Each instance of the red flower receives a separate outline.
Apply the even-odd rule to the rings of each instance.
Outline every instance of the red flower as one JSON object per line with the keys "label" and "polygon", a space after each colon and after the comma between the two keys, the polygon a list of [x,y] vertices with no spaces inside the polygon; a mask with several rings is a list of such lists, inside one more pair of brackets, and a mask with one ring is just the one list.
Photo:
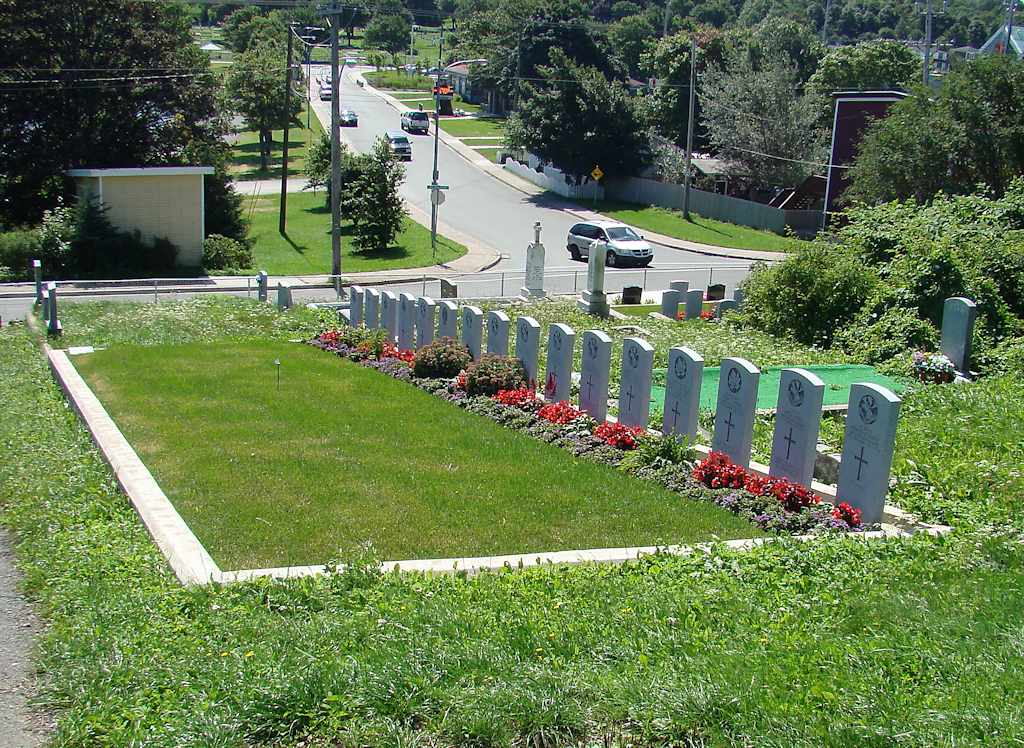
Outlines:
{"label": "red flower", "polygon": [[739,466],[732,463],[728,456],[720,452],[711,452],[709,456],[695,466],[692,475],[697,480],[712,488],[744,488],[746,477],[745,471]]}
{"label": "red flower", "polygon": [[567,424],[579,418],[582,414],[582,412],[573,407],[568,401],[563,401],[556,403],[543,406],[538,412],[538,416],[553,423],[560,424]]}
{"label": "red flower", "polygon": [[703,321],[710,321],[714,319],[714,313],[710,311],[702,311],[700,317]]}
{"label": "red flower", "polygon": [[456,380],[456,386],[458,389],[465,390],[466,388],[466,371],[464,370],[457,375]]}
{"label": "red flower", "polygon": [[848,502],[842,502],[833,508],[832,516],[836,519],[844,521],[850,526],[855,527],[860,526],[861,522],[861,511],[853,507]]}
{"label": "red flower", "polygon": [[503,405],[518,407],[531,404],[535,401],[536,397],[533,388],[523,387],[515,390],[499,390],[497,394],[492,398]]}
{"label": "red flower", "polygon": [[636,438],[645,433],[645,429],[640,426],[628,427],[618,423],[612,423],[606,421],[595,428],[593,435],[610,445],[623,450],[633,450],[636,445]]}

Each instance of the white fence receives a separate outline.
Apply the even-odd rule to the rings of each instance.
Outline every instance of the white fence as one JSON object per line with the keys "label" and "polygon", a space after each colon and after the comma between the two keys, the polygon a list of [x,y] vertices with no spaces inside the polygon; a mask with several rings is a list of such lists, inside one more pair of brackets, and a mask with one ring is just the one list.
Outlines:
{"label": "white fence", "polygon": [[509,156],[504,163],[504,168],[523,179],[566,198],[579,199],[605,199],[605,189],[594,182],[588,182],[582,185],[577,185],[570,183],[564,173],[553,166],[543,164],[540,159],[532,154],[527,154],[527,163],[523,163]]}

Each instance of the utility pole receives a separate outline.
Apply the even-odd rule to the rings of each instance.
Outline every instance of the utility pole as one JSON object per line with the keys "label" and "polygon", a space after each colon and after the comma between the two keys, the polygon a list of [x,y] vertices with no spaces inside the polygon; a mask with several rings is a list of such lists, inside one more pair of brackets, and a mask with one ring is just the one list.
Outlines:
{"label": "utility pole", "polygon": [[289,24],[287,38],[287,45],[285,85],[285,119],[283,132],[281,191],[279,206],[279,232],[282,236],[286,236],[286,222],[288,175],[289,124],[290,116],[291,84],[292,59],[294,27]]}
{"label": "utility pole", "polygon": [[444,27],[442,19],[439,43],[439,49],[434,98],[435,103],[433,160],[431,194],[431,234],[432,258],[436,258],[436,247],[438,202],[438,180],[439,176],[438,163],[440,102],[439,88],[441,77],[441,68],[443,56],[443,43]]}
{"label": "utility pole", "polygon": [[1017,0],[1009,0],[1007,18],[1007,31],[1006,42],[1002,51],[1002,54],[1007,54],[1008,50],[1010,49],[1014,25],[1014,18],[1017,4]]}
{"label": "utility pole", "polygon": [[925,41],[923,71],[923,82],[926,87],[930,87],[933,27],[933,16],[945,12],[947,6],[948,0],[943,0],[943,11],[936,11],[933,7],[933,0],[926,0],[925,21]]}
{"label": "utility pole", "polygon": [[671,6],[672,0],[666,0],[663,16],[663,24],[662,37],[668,36],[669,23],[671,16]]}
{"label": "utility pole", "polygon": [[826,0],[822,31],[822,44],[827,46],[828,28],[832,4],[832,0]]}
{"label": "utility pole", "polygon": [[695,39],[691,36],[690,65],[690,83],[687,131],[687,141],[685,159],[685,177],[683,211],[685,220],[690,220],[689,204],[691,181],[691,167],[695,111],[695,76],[697,48]]}
{"label": "utility pole", "polygon": [[339,64],[339,45],[338,30],[342,8],[338,2],[332,1],[329,6],[321,10],[321,14],[327,17],[330,24],[332,97],[331,99],[331,191],[329,196],[331,207],[332,269],[336,291],[340,294],[342,261],[340,202],[341,183],[340,162],[340,98],[341,72]]}

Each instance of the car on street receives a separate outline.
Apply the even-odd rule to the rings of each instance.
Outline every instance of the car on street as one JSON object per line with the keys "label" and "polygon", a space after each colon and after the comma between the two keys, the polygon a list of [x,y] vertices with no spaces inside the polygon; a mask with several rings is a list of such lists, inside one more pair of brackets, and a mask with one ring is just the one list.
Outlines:
{"label": "car on street", "polygon": [[411,144],[407,136],[401,132],[387,131],[385,135],[392,152],[395,157],[401,160],[412,160],[412,149]]}
{"label": "car on street", "polygon": [[321,101],[328,101],[332,99],[332,94],[333,90],[330,84],[325,83],[321,85],[319,92],[319,97]]}
{"label": "car on street", "polygon": [[344,62],[346,66],[347,65],[352,66],[359,64],[359,61],[355,58],[345,58]]}
{"label": "car on street", "polygon": [[401,128],[411,133],[417,132],[425,134],[429,134],[429,117],[426,112],[418,110],[409,110],[402,113],[401,118]]}
{"label": "car on street", "polygon": [[641,266],[648,266],[653,261],[653,250],[650,244],[632,228],[624,224],[611,221],[594,221],[575,224],[570,228],[567,238],[567,248],[572,260],[588,259],[591,246],[596,240],[598,250],[604,253],[606,265],[610,267]]}
{"label": "car on street", "polygon": [[354,127],[358,126],[358,115],[353,110],[341,110],[339,114],[339,124],[343,127]]}

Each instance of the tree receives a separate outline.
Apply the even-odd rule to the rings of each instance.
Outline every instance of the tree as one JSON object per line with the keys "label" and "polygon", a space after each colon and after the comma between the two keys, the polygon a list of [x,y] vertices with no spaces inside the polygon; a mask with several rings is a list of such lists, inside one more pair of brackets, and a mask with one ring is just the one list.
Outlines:
{"label": "tree", "polygon": [[398,190],[405,177],[405,169],[394,157],[387,139],[380,137],[376,142],[371,153],[364,157],[360,167],[361,171],[351,182],[343,198],[346,214],[353,224],[354,244],[359,251],[383,251],[393,244],[397,235],[401,230],[407,215],[403,202]]}
{"label": "tree", "polygon": [[523,105],[508,121],[508,140],[512,146],[526,149],[551,162],[579,185],[597,164],[608,177],[628,176],[637,172],[646,162],[646,144],[633,102],[622,84],[608,81],[599,70],[578,65],[557,48],[550,51],[550,65],[539,68],[540,83],[526,85]]}
{"label": "tree", "polygon": [[821,162],[824,157],[825,134],[816,124],[818,113],[816,99],[798,92],[799,73],[784,56],[762,59],[759,71],[754,69],[749,55],[737,53],[725,68],[711,67],[706,73],[699,92],[705,126],[711,143],[721,156],[737,164],[741,170],[761,184],[792,186],[814,171],[809,162]]}
{"label": "tree", "polygon": [[632,74],[641,75],[640,59],[649,42],[655,39],[656,31],[644,15],[636,15],[627,17],[611,25],[608,30],[609,37],[612,47],[624,64],[627,70]]}
{"label": "tree", "polygon": [[[272,144],[272,131],[284,127],[286,122],[299,126],[298,116],[301,111],[302,103],[298,96],[287,97],[282,84],[286,61],[283,51],[273,45],[262,45],[250,49],[238,57],[228,73],[225,86],[234,108],[245,119],[247,127],[258,132],[262,170],[268,170]],[[290,98],[290,107],[286,104]]]}
{"label": "tree", "polygon": [[370,20],[371,17],[368,9],[364,3],[358,0],[352,0],[348,3],[347,14],[343,16],[342,20],[347,38],[347,44],[351,47],[353,43],[353,39],[356,28],[365,26]]}
{"label": "tree", "polygon": [[212,164],[219,172],[206,177],[207,190],[230,193],[221,146],[226,127],[217,102],[218,83],[205,54],[192,42],[188,13],[180,5],[119,0],[70,0],[61,4],[36,0],[0,3],[0,68],[5,88],[16,89],[18,95],[0,95],[0,170],[8,177],[0,183],[0,223],[14,225],[38,221],[44,211],[73,188],[64,171],[77,167],[125,167]]}
{"label": "tree", "polygon": [[877,40],[859,44],[831,49],[822,60],[817,70],[808,81],[807,90],[820,98],[823,120],[830,127],[833,108],[831,94],[836,91],[861,90],[908,90],[916,81],[920,73],[920,59],[916,52],[900,42],[885,40]]}
{"label": "tree", "polygon": [[892,105],[885,118],[875,122],[866,133],[850,173],[852,184],[845,196],[871,203],[912,197],[920,201],[929,201],[936,193],[969,194],[982,184],[997,196],[1002,195],[1013,178],[1024,171],[1024,63],[1005,55],[980,57],[951,71],[937,95],[932,91],[917,87],[907,98]]}
{"label": "tree", "polygon": [[377,48],[387,52],[392,55],[393,62],[398,68],[400,55],[410,46],[411,23],[407,16],[399,15],[375,15],[366,28],[364,36],[364,48]]}

